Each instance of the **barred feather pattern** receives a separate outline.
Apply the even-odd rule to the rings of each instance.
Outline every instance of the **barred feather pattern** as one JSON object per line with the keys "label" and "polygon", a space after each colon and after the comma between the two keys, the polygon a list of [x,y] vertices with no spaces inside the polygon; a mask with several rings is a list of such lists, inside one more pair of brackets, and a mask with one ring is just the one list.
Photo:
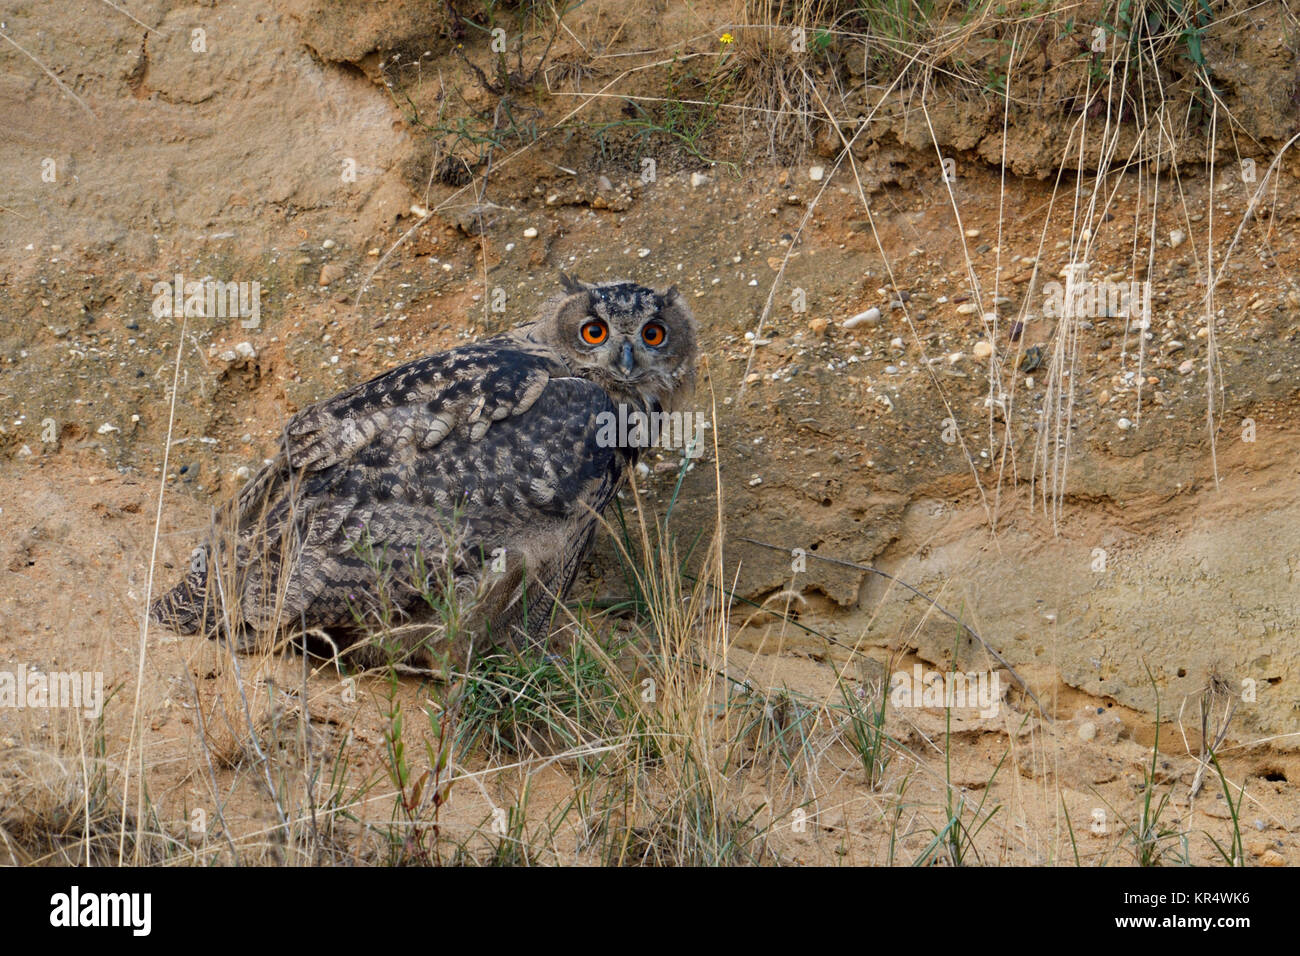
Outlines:
{"label": "barred feather pattern", "polygon": [[[555,347],[556,323],[537,322],[497,337],[412,361],[301,411],[284,428],[280,450],[216,516],[182,580],[150,607],[154,619],[184,634],[324,630],[345,645],[392,624],[400,645],[362,659],[372,663],[425,651],[450,629],[483,645],[542,641],[590,546],[600,514],[623,485],[639,450],[598,441],[599,419],[625,403],[646,411],[658,408],[689,372],[674,376],[659,369],[643,378],[654,386],[619,388],[604,366],[583,367],[582,357]],[[592,311],[596,285],[576,287],[553,307],[554,314]]]}

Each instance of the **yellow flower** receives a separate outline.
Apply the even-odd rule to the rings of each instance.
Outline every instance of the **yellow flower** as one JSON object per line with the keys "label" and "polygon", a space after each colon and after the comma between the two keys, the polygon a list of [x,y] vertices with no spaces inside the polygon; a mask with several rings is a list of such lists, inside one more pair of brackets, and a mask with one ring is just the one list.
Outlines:
{"label": "yellow flower", "polygon": [[720,38],[720,42],[724,45],[730,45],[734,42],[734,38],[732,34],[728,33],[724,33]]}

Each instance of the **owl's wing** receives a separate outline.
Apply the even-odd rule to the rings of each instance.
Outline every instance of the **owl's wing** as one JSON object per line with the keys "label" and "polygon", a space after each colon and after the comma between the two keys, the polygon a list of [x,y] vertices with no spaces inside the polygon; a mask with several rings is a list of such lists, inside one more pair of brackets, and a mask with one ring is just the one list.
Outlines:
{"label": "owl's wing", "polygon": [[[568,376],[567,369],[548,356],[500,345],[470,346],[401,367],[299,414],[286,428],[287,451],[250,482],[240,502],[242,563],[249,568],[244,617],[256,621],[255,605],[270,603],[259,580],[274,578],[252,566],[285,566],[289,576],[279,603],[281,613],[310,627],[350,624],[359,596],[375,591],[374,557],[422,572],[453,568],[457,580],[474,577],[487,585],[489,622],[497,633],[519,629],[524,608],[530,633],[571,584],[600,512],[620,486],[633,453],[611,441],[605,424],[618,410],[606,392],[593,382]],[[508,572],[499,580],[479,576],[492,555],[501,554]],[[410,591],[406,596],[416,605],[420,595]]]}
{"label": "owl's wing", "polygon": [[514,497],[516,522],[511,533],[488,539],[503,542],[513,536],[514,546],[506,556],[514,576],[497,589],[493,597],[493,628],[497,634],[512,638],[522,635],[538,643],[548,635],[556,604],[564,600],[588,552],[603,510],[623,486],[629,467],[635,464],[638,449],[619,445],[609,423],[618,421],[618,408],[604,390],[588,380],[559,377],[547,386],[531,414],[494,437],[516,444],[520,455],[531,447],[529,473],[519,476],[526,493]]}
{"label": "owl's wing", "polygon": [[457,429],[476,440],[485,434],[493,422],[525,413],[542,393],[552,376],[568,374],[565,366],[541,350],[526,350],[503,336],[436,354],[400,366],[300,412],[286,426],[290,467],[318,472],[353,458],[382,433],[395,448],[408,445],[424,453]]}

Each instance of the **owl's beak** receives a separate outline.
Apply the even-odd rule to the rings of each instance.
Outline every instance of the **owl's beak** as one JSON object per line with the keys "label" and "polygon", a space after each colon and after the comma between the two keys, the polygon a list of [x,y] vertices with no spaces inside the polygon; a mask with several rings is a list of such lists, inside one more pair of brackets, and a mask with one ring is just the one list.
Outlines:
{"label": "owl's beak", "polygon": [[625,374],[631,374],[635,364],[633,348],[631,342],[624,342],[621,353],[620,366]]}

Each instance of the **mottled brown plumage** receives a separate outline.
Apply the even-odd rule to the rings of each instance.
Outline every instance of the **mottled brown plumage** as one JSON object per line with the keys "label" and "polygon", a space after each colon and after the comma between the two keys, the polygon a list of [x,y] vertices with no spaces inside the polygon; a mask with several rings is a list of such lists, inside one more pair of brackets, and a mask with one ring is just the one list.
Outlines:
{"label": "mottled brown plumage", "polygon": [[322,632],[343,646],[363,633],[386,632],[393,645],[362,656],[366,663],[462,650],[437,641],[453,633],[484,645],[546,638],[556,601],[564,598],[590,545],[599,514],[622,486],[639,449],[602,439],[597,422],[620,409],[653,412],[677,408],[693,386],[696,343],[694,318],[675,288],[661,293],[626,282],[587,285],[565,277],[563,294],[545,303],[537,319],[502,335],[410,362],[300,412],[286,424],[280,453],[247,483],[194,554],[189,574],[150,609],[155,619],[183,633]]}

